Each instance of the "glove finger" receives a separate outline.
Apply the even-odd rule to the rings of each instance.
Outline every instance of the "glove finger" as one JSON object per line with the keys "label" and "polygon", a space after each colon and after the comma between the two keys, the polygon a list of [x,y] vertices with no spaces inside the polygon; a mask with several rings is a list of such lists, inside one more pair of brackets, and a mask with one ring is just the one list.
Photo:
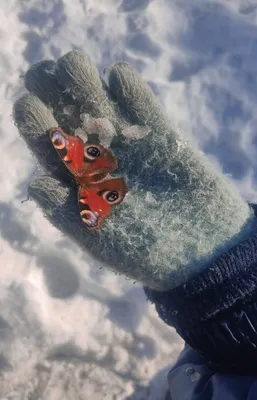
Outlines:
{"label": "glove finger", "polygon": [[[147,275],[144,271],[148,268],[149,262],[149,249],[154,243],[156,239],[151,228],[144,226],[144,235],[141,235],[142,229],[140,218],[136,218],[136,210],[133,203],[122,203],[116,208],[114,207],[112,213],[104,223],[100,231],[93,231],[89,232],[80,218],[78,208],[77,190],[64,185],[64,184],[50,176],[41,176],[32,182],[28,189],[29,196],[42,208],[44,213],[51,223],[63,233],[70,237],[86,251],[113,270],[117,269],[118,272],[156,288],[160,288],[162,278],[161,273],[157,275],[155,271],[148,271]],[[120,223],[125,220],[125,224]]]}
{"label": "glove finger", "polygon": [[162,109],[151,89],[143,80],[140,76],[129,64],[122,62],[117,62],[110,67],[108,76],[109,88],[119,103],[120,107],[124,109],[124,113],[128,115],[132,123],[132,124],[147,125],[160,137],[168,133],[174,137],[176,137],[175,132],[171,132],[171,123],[164,114]]}
{"label": "glove finger", "polygon": [[39,97],[45,104],[55,107],[60,102],[63,97],[57,79],[55,72],[56,72],[56,63],[52,60],[43,60],[31,66],[27,72],[25,76],[24,81],[25,86],[28,91],[33,93]]}
{"label": "glove finger", "polygon": [[[79,108],[75,106],[75,103],[72,97],[60,87],[56,74],[56,63],[52,60],[43,60],[31,66],[27,72],[24,81],[26,89],[31,93],[32,93],[39,97],[43,103],[52,108],[54,116],[61,126],[69,133],[73,133],[80,123],[80,112]],[[72,108],[72,112],[68,113],[64,110],[68,106]]]}
{"label": "glove finger", "polygon": [[111,121],[118,133],[126,126],[124,118],[120,115],[119,110],[115,104],[111,100],[105,85],[103,81],[100,77],[97,69],[88,56],[80,51],[76,50],[68,53],[59,59],[57,63],[57,77],[60,84],[73,98],[77,105],[80,107],[82,112],[90,114],[93,118],[107,118]]}
{"label": "glove finger", "polygon": [[13,113],[14,120],[19,132],[27,144],[29,148],[37,158],[40,164],[47,170],[59,178],[70,182],[70,177],[65,167],[51,143],[47,131],[49,128],[58,126],[58,123],[54,117],[52,111],[36,96],[30,93],[24,95],[14,104]]}

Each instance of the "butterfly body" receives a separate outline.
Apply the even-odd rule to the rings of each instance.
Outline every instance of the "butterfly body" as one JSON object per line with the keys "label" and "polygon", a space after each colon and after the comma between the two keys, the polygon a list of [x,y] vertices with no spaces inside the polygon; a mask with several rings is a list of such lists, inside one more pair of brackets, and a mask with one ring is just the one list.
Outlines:
{"label": "butterfly body", "polygon": [[50,140],[64,163],[73,176],[79,188],[78,193],[78,199],[80,215],[82,220],[90,230],[98,229],[104,220],[111,214],[112,206],[121,203],[127,192],[126,181],[122,178],[108,178],[108,174],[116,170],[118,166],[115,158],[111,152],[100,144],[85,144],[81,138],[77,136],[71,136],[65,133],[60,127],[49,129]]}

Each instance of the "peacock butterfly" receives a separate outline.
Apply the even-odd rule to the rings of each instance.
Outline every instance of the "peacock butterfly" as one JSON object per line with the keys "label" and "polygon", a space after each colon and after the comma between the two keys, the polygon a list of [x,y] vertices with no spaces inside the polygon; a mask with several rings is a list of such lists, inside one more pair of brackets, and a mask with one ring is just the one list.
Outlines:
{"label": "peacock butterfly", "polygon": [[99,144],[92,144],[84,143],[82,139],[78,136],[71,136],[67,134],[59,127],[54,127],[49,130],[50,140],[64,163],[73,176],[78,186],[78,199],[80,215],[82,220],[90,230],[95,230],[99,228],[104,220],[109,216],[112,210],[112,206],[122,202],[128,190],[125,180],[121,177],[108,179],[107,177],[109,173],[117,169],[118,166],[117,161],[111,152],[103,146]]}

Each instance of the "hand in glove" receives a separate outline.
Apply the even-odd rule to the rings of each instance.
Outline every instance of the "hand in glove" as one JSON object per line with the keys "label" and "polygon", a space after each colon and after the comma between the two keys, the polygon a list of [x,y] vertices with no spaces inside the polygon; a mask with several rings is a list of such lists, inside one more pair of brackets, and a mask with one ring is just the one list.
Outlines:
{"label": "hand in glove", "polygon": [[[14,119],[20,133],[29,147],[48,174],[35,179],[28,188],[29,195],[41,208],[51,223],[75,241],[85,250],[112,269],[133,278],[158,291],[166,291],[184,283],[224,252],[248,236],[252,230],[253,212],[230,181],[215,169],[203,154],[172,129],[172,125],[162,110],[151,90],[129,64],[118,62],[109,67],[106,82],[101,79],[95,66],[85,54],[79,51],[71,51],[56,62],[45,60],[32,66],[25,76],[25,85],[29,93],[20,98],[14,106]],[[129,190],[123,202],[112,209],[112,213],[103,223],[100,230],[90,231],[81,220],[78,208],[77,187],[73,184],[66,167],[49,139],[48,129],[59,126],[69,134],[86,131],[91,141],[97,140],[112,151],[118,163],[117,175],[125,178]]]}

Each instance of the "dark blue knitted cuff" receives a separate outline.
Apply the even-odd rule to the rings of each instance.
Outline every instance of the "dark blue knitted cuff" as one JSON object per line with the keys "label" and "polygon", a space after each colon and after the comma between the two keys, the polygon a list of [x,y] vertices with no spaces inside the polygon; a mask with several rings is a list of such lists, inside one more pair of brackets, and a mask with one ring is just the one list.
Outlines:
{"label": "dark blue knitted cuff", "polygon": [[[208,267],[195,278],[183,285],[167,292],[158,292],[145,287],[146,296],[155,304],[160,317],[168,324],[174,327],[182,338],[190,345],[199,351],[209,361],[223,367],[233,368],[237,371],[243,369],[249,373],[245,363],[251,359],[257,372],[257,235],[253,235],[251,238],[236,246]],[[257,205],[251,205],[254,211],[257,217]]]}

